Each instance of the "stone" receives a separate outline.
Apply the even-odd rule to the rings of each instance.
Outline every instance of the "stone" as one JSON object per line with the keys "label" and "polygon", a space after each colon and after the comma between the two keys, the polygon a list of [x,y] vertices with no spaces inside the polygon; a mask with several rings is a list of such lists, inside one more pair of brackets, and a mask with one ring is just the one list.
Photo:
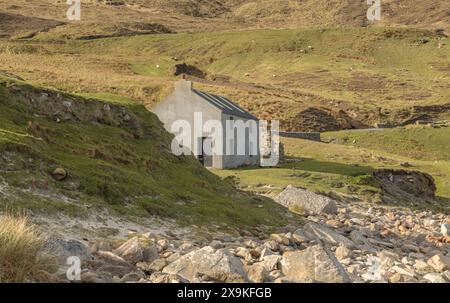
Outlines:
{"label": "stone", "polygon": [[255,249],[261,244],[255,241],[256,240],[248,239],[247,241],[246,239],[243,243],[246,247],[250,248]]}
{"label": "stone", "polygon": [[61,168],[57,168],[53,171],[52,176],[56,181],[63,181],[68,177],[68,173],[65,169]]}
{"label": "stone", "polygon": [[226,249],[220,250],[216,250],[209,246],[207,246],[191,252],[181,257],[164,268],[162,272],[170,274],[176,274],[191,282],[195,280],[198,275],[207,276],[213,280],[223,282],[244,282],[249,281],[244,270],[242,262],[238,258],[234,256]]}
{"label": "stone", "polygon": [[390,279],[388,279],[390,283],[399,283],[403,281],[403,278],[401,274],[397,273],[393,274],[393,275],[388,278]]}
{"label": "stone", "polygon": [[151,274],[150,279],[149,277],[150,282],[155,283],[184,283],[188,282],[187,280],[178,275],[174,274],[170,274],[158,272]]}
{"label": "stone", "polygon": [[297,230],[293,232],[292,237],[293,241],[298,244],[301,244],[309,242],[312,239],[308,238],[303,229],[297,229]]}
{"label": "stone", "polygon": [[180,258],[181,256],[181,254],[179,253],[174,253],[166,259],[167,261],[167,263],[171,263]]}
{"label": "stone", "polygon": [[273,251],[278,251],[280,247],[279,248],[279,244],[276,241],[272,240],[268,240],[270,241],[266,241],[264,244],[265,247],[268,248]]}
{"label": "stone", "polygon": [[80,277],[82,282],[87,283],[103,283],[101,284],[108,283],[113,283],[112,278],[110,274],[105,273],[101,273],[90,271],[84,271],[86,272],[82,272]]}
{"label": "stone", "polygon": [[330,251],[322,245],[315,245],[304,250],[284,253],[281,262],[281,270],[288,280],[301,283],[306,282],[344,283],[351,282],[350,278],[345,270]]}
{"label": "stone", "polygon": [[352,251],[345,246],[344,245],[340,245],[336,250],[335,252],[336,258],[340,261],[344,260],[345,259],[350,258],[352,254]]}
{"label": "stone", "polygon": [[269,272],[266,267],[262,264],[260,263],[256,263],[246,268],[248,278],[250,282],[257,283],[261,283],[266,282],[269,278]]}
{"label": "stone", "polygon": [[422,260],[416,260],[414,266],[415,269],[419,272],[431,272],[433,269],[428,263]]}
{"label": "stone", "polygon": [[157,245],[158,251],[162,251],[166,250],[169,246],[169,241],[166,239],[162,239],[157,241]]}
{"label": "stone", "polygon": [[271,255],[267,256],[266,255],[263,259],[262,257],[261,263],[264,267],[265,266],[268,271],[272,271],[278,269],[280,260],[281,262],[282,257],[278,255]]}
{"label": "stone", "polygon": [[450,259],[447,258],[440,254],[437,254],[429,259],[427,262],[429,265],[437,271],[440,272],[450,269]]}
{"label": "stone", "polygon": [[432,283],[447,283],[447,282],[441,274],[435,273],[427,273],[423,278],[428,281]]}
{"label": "stone", "polygon": [[92,255],[88,246],[79,241],[71,239],[64,239],[57,236],[52,236],[45,241],[42,248],[42,252],[50,255],[56,257],[58,263],[65,264],[68,257],[78,257],[82,263],[92,259]]}
{"label": "stone", "polygon": [[310,222],[303,227],[308,236],[310,235],[313,237],[333,245],[342,245],[346,246],[351,249],[357,248],[354,242],[330,228],[324,225],[312,222]]}
{"label": "stone", "polygon": [[408,270],[399,266],[393,266],[391,269],[396,272],[402,275],[403,276],[407,276],[414,277],[415,275],[414,271]]}
{"label": "stone", "polygon": [[350,238],[360,249],[371,252],[375,252],[376,251],[370,244],[368,240],[361,232],[357,230],[354,230],[350,232]]}
{"label": "stone", "polygon": [[150,245],[150,246],[143,249],[143,261],[147,262],[151,262],[159,258],[158,250],[157,249],[156,245]]}
{"label": "stone", "polygon": [[167,264],[167,263],[166,259],[160,258],[155,260],[150,264],[148,268],[152,271],[155,272],[155,271],[158,272],[163,270],[163,269]]}
{"label": "stone", "polygon": [[441,232],[444,237],[450,237],[450,225],[449,223],[445,223],[441,225]]}
{"label": "stone", "polygon": [[267,256],[274,255],[274,251],[273,253],[269,248],[265,247],[266,248],[263,248],[260,254],[260,259],[262,259]]}
{"label": "stone", "polygon": [[325,196],[319,195],[307,190],[296,188],[291,185],[288,185],[285,190],[276,197],[275,201],[284,206],[288,208],[294,208],[314,214],[319,214],[323,213],[332,214],[337,214],[338,211],[337,206],[335,201]]}
{"label": "stone", "polygon": [[120,280],[121,283],[133,282],[137,282],[141,280],[144,277],[142,273],[136,272],[132,272],[123,276]]}
{"label": "stone", "polygon": [[214,240],[208,245],[214,248],[215,249],[219,249],[224,247],[223,243],[217,240]]}
{"label": "stone", "polygon": [[245,260],[251,260],[252,258],[252,256],[247,248],[241,247],[239,247],[235,249],[235,255]]}
{"label": "stone", "polygon": [[136,263],[140,262],[144,260],[144,252],[138,237],[134,237],[127,241],[118,248],[113,251],[113,253],[121,257],[125,260],[131,263]]}
{"label": "stone", "polygon": [[284,235],[282,234],[271,234],[270,237],[270,239],[275,241],[280,244],[288,246],[290,243],[289,239]]}

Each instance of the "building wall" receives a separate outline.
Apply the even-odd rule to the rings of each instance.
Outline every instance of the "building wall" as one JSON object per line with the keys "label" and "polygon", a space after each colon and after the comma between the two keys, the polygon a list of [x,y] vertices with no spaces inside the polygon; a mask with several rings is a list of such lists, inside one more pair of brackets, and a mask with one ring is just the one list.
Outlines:
{"label": "building wall", "polygon": [[[243,166],[255,166],[259,165],[260,161],[259,146],[259,126],[258,121],[256,121],[257,125],[256,132],[256,147],[258,152],[257,155],[250,155],[249,134],[245,137],[246,151],[246,155],[236,155],[238,154],[231,155],[227,155],[226,150],[226,121],[232,118],[234,122],[241,121],[246,123],[250,120],[238,116],[226,114],[222,114],[222,124],[224,127],[224,133],[223,137],[225,142],[224,145],[223,168],[237,168]],[[237,138],[235,136],[234,141],[234,150],[236,151]],[[244,133],[240,135],[245,135]]]}

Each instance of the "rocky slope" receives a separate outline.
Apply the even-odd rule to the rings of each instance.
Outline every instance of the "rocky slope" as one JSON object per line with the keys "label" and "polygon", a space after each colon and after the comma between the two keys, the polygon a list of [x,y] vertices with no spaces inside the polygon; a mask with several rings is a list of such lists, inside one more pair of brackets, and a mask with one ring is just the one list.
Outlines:
{"label": "rocky slope", "polygon": [[[443,214],[392,208],[370,207],[360,204],[337,204],[336,211],[315,211],[305,215],[305,226],[286,226],[284,233],[237,237],[222,233],[212,233],[205,237],[198,236],[193,239],[183,235],[170,232],[129,232],[126,242],[111,238],[83,244],[59,245],[67,248],[59,251],[62,257],[78,251],[80,245],[84,246],[82,257],[84,263],[81,278],[83,282],[129,282],[152,283],[205,282],[326,282],[330,283],[367,282],[412,282],[443,283],[450,282],[450,250],[449,217]],[[65,268],[61,267],[59,273],[55,274],[55,280],[65,279]],[[61,240],[51,240],[51,243],[59,243]],[[322,197],[316,196],[319,202]]]}

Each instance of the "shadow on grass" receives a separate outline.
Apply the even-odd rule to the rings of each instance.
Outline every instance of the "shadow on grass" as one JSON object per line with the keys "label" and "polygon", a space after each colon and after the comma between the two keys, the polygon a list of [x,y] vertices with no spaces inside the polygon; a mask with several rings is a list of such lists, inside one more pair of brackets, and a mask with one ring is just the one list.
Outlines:
{"label": "shadow on grass", "polygon": [[322,161],[314,159],[308,158],[292,158],[292,157],[288,159],[295,162],[282,163],[281,166],[283,168],[288,168],[302,170],[311,172],[326,173],[342,175],[349,176],[356,176],[372,174],[375,169],[369,166],[364,166],[356,165],[334,162]]}
{"label": "shadow on grass", "polygon": [[[321,161],[309,158],[296,158],[290,157],[288,160],[293,162],[287,162],[281,163],[275,168],[288,169],[294,169],[306,171],[310,172],[325,173],[341,175],[348,176],[356,176],[367,175],[371,174],[376,170],[372,167],[368,166],[361,166],[335,162]],[[240,171],[260,169],[261,168],[249,167],[236,168],[235,170],[240,170]]]}

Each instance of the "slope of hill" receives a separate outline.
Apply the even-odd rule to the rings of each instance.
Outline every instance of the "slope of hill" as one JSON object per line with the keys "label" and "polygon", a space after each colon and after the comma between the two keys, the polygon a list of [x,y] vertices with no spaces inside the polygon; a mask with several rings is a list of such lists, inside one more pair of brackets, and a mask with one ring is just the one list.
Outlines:
{"label": "slope of hill", "polygon": [[185,62],[203,71],[206,77],[193,80],[204,89],[231,97],[260,118],[281,120],[285,130],[325,131],[370,126],[377,122],[387,122],[399,125],[413,122],[418,119],[447,119],[450,115],[450,90],[448,80],[450,76],[450,54],[445,35],[435,31],[412,29],[346,28],[342,29],[259,30],[235,32],[162,34],[104,39],[95,39],[91,41],[70,40],[58,38],[54,31],[39,34],[30,41],[0,41],[0,69],[7,70],[35,83],[71,92],[104,97],[132,99],[150,106],[163,99],[172,88],[174,79],[174,66]]}
{"label": "slope of hill", "polygon": [[262,225],[270,228],[286,222],[283,209],[273,202],[235,191],[231,186],[206,170],[192,157],[176,157],[170,151],[171,136],[165,131],[157,118],[141,106],[118,104],[96,100],[89,100],[51,90],[41,89],[4,77],[0,77],[0,193],[0,209],[27,209],[44,214],[63,213],[71,215],[82,216],[106,209],[118,214],[133,216],[149,216],[169,217],[184,225],[194,224],[239,227],[249,229]]}
{"label": "slope of hill", "polygon": [[[115,5],[107,5],[108,1],[83,1],[82,8],[82,17],[80,22],[67,22],[63,31],[58,31],[60,35],[75,36],[84,35],[88,36],[99,32],[104,27],[119,26],[123,23],[135,22],[142,23],[157,23],[178,32],[193,31],[206,31],[235,30],[261,28],[271,29],[277,28],[322,27],[369,26],[404,26],[420,28],[443,28],[449,30],[450,19],[448,2],[437,0],[426,0],[422,1],[408,0],[391,0],[382,2],[382,18],[380,22],[372,23],[367,20],[366,15],[368,7],[367,2],[362,0],[300,0],[231,0],[219,1],[197,0],[172,0],[168,1],[156,0],[129,0],[115,1]],[[32,18],[41,18],[66,22],[66,14],[67,6],[65,1],[43,0],[36,0],[31,2],[24,0],[12,0],[0,3],[0,11],[10,14],[18,14],[30,18],[29,24],[21,23],[25,29],[35,22]]]}

